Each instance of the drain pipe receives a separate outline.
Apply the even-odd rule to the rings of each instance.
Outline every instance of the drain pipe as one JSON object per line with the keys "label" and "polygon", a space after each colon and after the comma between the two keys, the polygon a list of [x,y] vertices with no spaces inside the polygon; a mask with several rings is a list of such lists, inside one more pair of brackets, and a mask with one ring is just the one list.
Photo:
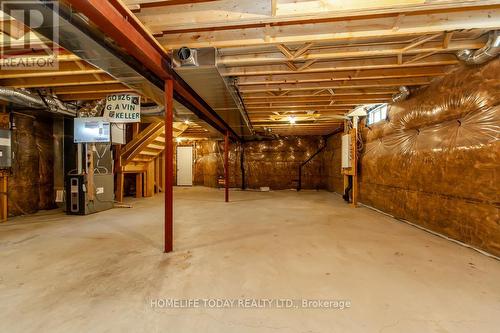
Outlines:
{"label": "drain pipe", "polygon": [[475,51],[467,49],[460,51],[456,53],[457,58],[463,61],[467,64],[471,65],[475,65],[482,64],[486,62],[495,58],[500,52],[500,30],[490,32],[487,44],[482,48]]}

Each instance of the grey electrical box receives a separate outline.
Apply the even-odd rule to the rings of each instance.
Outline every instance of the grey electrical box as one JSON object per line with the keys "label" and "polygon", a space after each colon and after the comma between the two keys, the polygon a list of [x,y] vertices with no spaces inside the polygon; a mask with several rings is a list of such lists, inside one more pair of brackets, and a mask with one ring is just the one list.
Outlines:
{"label": "grey electrical box", "polygon": [[11,141],[11,130],[1,129],[0,132],[0,169],[4,169],[9,168],[12,166],[12,162]]}

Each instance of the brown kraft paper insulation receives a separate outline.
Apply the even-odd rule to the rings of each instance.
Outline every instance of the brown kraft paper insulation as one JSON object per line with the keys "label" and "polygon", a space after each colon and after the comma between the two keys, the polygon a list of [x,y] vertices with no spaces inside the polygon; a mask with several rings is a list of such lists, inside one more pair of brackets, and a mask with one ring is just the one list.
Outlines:
{"label": "brown kraft paper insulation", "polygon": [[54,199],[54,147],[53,132],[53,123],[51,119],[44,120],[40,119],[35,122],[35,133],[37,145],[39,161],[39,209],[45,210],[57,208]]}
{"label": "brown kraft paper insulation", "polygon": [[12,170],[12,174],[9,178],[8,189],[8,206],[9,216],[21,215],[25,213],[33,213],[38,210],[39,194],[39,179],[38,175],[39,169],[38,151],[34,134],[34,119],[27,116],[21,116],[15,115],[14,119],[16,127],[12,132],[12,149],[13,153]]}
{"label": "brown kraft paper insulation", "polygon": [[48,209],[55,208],[53,182],[53,154],[52,119],[34,119],[33,117],[16,114],[14,120],[16,127],[12,131],[12,144],[13,156],[12,173],[9,178],[8,189],[8,193],[9,199],[8,204],[9,216],[15,216],[25,214],[35,213],[40,209]]}
{"label": "brown kraft paper insulation", "polygon": [[[246,142],[242,144],[236,143],[230,143],[229,159],[230,187],[241,187],[241,151],[244,145],[244,157],[245,179],[246,186],[251,189],[263,187],[269,187],[275,190],[297,188],[299,165],[310,157],[325,143],[321,137],[288,137],[275,140]],[[218,187],[218,179],[224,177],[224,142],[218,141],[199,141],[195,144],[194,171],[194,184],[212,187]],[[313,189],[324,188],[323,171],[323,159],[319,154],[303,168],[302,177],[302,188],[307,189]]]}
{"label": "brown kraft paper insulation", "polygon": [[450,237],[475,246],[500,256],[499,181],[499,166],[500,148],[498,140],[500,127],[500,59],[479,67],[464,67],[437,81],[405,101],[391,106],[389,113],[389,121],[364,130],[365,148],[360,161],[360,196],[361,202]]}

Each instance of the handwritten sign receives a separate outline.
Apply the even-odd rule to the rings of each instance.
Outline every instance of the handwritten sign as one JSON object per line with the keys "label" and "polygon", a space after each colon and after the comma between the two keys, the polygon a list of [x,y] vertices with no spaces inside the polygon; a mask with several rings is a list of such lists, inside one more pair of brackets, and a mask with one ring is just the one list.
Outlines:
{"label": "handwritten sign", "polygon": [[131,123],[140,122],[140,96],[133,94],[117,94],[107,96],[105,109],[104,112],[104,117],[112,123]]}

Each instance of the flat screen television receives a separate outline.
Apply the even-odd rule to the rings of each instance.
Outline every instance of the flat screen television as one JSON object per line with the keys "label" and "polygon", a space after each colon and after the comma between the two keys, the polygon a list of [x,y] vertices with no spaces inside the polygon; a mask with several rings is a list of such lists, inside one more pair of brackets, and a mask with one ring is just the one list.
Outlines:
{"label": "flat screen television", "polygon": [[105,143],[110,142],[110,122],[101,117],[97,117],[93,118],[74,118],[74,143]]}

